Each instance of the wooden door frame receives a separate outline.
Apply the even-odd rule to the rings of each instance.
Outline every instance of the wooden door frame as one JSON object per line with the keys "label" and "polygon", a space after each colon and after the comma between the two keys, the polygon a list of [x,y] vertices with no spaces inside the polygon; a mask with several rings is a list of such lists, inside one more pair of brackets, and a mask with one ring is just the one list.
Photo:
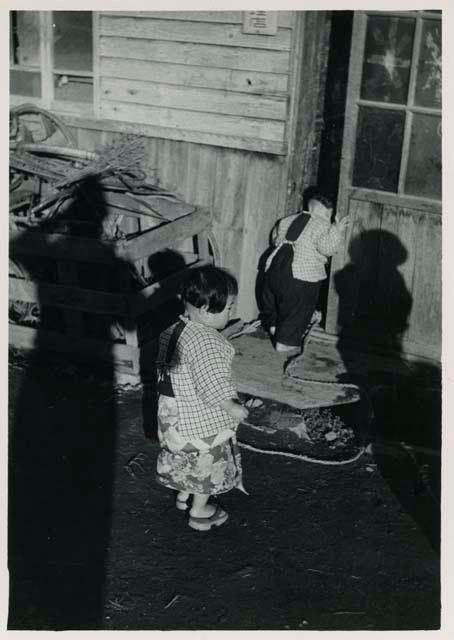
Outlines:
{"label": "wooden door frame", "polygon": [[[363,11],[354,12],[345,114],[345,123],[342,144],[341,163],[338,192],[337,209],[337,219],[339,220],[348,214],[350,198],[385,204],[391,204],[441,215],[442,203],[434,200],[398,193],[383,192],[352,186],[354,157],[359,109],[358,101],[360,92],[368,16],[372,14],[380,14],[407,17],[412,16],[416,18],[420,17],[420,11]],[[325,328],[325,332],[329,334],[336,334],[338,330],[337,318],[339,306],[339,298],[334,285],[334,275],[348,262],[348,250],[352,229],[348,229],[345,233],[345,241],[343,247],[332,259],[330,273]],[[408,154],[409,138],[409,126],[406,122],[406,129],[403,143],[404,147],[402,154]],[[421,34],[419,29],[415,34],[415,39],[413,45],[413,59],[419,46]],[[412,74],[410,78],[410,83],[415,83],[414,65],[412,65]],[[400,191],[402,187],[402,176],[399,180]]]}

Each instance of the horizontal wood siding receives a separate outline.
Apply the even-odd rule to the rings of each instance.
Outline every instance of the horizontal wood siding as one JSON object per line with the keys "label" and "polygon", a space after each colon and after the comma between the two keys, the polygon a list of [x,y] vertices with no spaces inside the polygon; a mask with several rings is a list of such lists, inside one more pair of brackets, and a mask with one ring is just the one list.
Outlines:
{"label": "horizontal wood siding", "polygon": [[215,144],[218,135],[219,146],[225,146],[225,140],[231,139],[230,147],[285,154],[287,146],[286,131],[289,115],[292,32],[295,21],[295,12],[281,12],[276,35],[243,34],[242,29],[242,12],[99,12],[98,64],[100,81],[98,117],[102,118],[163,128],[175,132],[173,137],[188,141]]}
{"label": "horizontal wood siding", "polygon": [[[146,137],[146,157],[144,169],[149,177],[164,187],[177,193],[184,199],[196,205],[207,208],[212,214],[213,233],[220,252],[220,264],[234,273],[239,281],[240,287],[236,313],[244,319],[253,319],[257,314],[255,287],[258,260],[267,247],[269,233],[276,220],[284,214],[283,207],[286,189],[286,163],[282,157],[240,150],[228,149],[176,140]],[[95,150],[113,140],[118,134],[107,132],[94,132],[80,127],[75,129],[78,145],[88,150]]]}
{"label": "horizontal wood siding", "polygon": [[272,36],[242,33],[241,25],[236,25],[202,22],[194,22],[186,19],[183,12],[179,20],[167,20],[165,14],[149,18],[145,16],[133,17],[101,15],[100,27],[102,35],[136,38],[165,41],[198,43],[240,47],[288,51],[290,50],[290,29],[279,29],[276,35]]}
{"label": "horizontal wood siding", "polygon": [[[348,209],[350,225],[343,251],[336,258],[333,264],[333,273],[328,312],[328,327],[336,333],[345,331],[353,337],[362,337],[369,331],[373,334],[382,333],[378,341],[399,347],[406,353],[439,359],[441,347],[441,215],[403,207],[351,198]],[[340,277],[344,277],[343,287],[336,291],[336,283],[341,282]]]}
{"label": "horizontal wood siding", "polygon": [[[205,22],[242,24],[243,19],[243,15],[242,11],[222,11],[162,11],[158,12],[134,11],[115,11],[111,12],[107,11],[103,11],[104,15],[139,17],[149,17],[170,20],[184,20],[198,22]],[[277,22],[279,27],[290,28],[295,24],[295,13],[292,11],[278,11]]]}
{"label": "horizontal wood siding", "polygon": [[152,106],[183,110],[240,116],[257,119],[284,120],[286,115],[286,100],[281,97],[264,98],[260,96],[248,94],[237,96],[222,91],[193,87],[164,85],[153,82],[146,82],[139,80],[102,78],[101,83],[101,95],[103,100],[146,104]]}

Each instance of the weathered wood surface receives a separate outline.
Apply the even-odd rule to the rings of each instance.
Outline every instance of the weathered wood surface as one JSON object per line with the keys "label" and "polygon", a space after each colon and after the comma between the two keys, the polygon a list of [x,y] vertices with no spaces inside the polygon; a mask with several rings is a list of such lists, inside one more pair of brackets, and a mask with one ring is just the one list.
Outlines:
{"label": "weathered wood surface", "polygon": [[59,233],[47,234],[36,231],[23,231],[13,230],[10,234],[10,244],[12,255],[16,253],[46,256],[56,258],[68,258],[81,261],[114,264],[120,261],[133,262],[165,248],[178,246],[184,239],[193,236],[206,229],[210,222],[211,213],[205,209],[199,209],[193,213],[173,221],[148,230],[136,238],[120,242],[78,237]]}
{"label": "weathered wood surface", "polygon": [[201,23],[186,19],[176,20],[170,20],[164,19],[160,16],[151,18],[144,16],[133,17],[100,15],[100,33],[105,36],[122,36],[126,34],[130,38],[210,44],[225,46],[278,50],[289,51],[291,30],[278,28],[276,35],[272,36],[265,36],[258,34],[243,34],[241,25],[215,22],[207,22]]}
{"label": "weathered wood surface", "polygon": [[127,122],[142,123],[152,123],[157,126],[197,131],[201,133],[219,134],[221,136],[232,136],[240,138],[256,139],[277,142],[282,142],[284,138],[285,124],[279,121],[211,113],[207,112],[200,113],[183,109],[164,108],[128,102],[102,100],[101,105],[101,118],[110,118]]}
{"label": "weathered wood surface", "polygon": [[292,150],[290,159],[289,180],[290,189],[288,205],[291,211],[298,211],[302,206],[303,195],[304,189],[313,184],[318,166],[318,159],[317,118],[323,118],[319,105],[324,94],[324,88],[322,81],[326,67],[328,50],[326,38],[329,33],[329,24],[326,11],[303,11],[299,30],[295,34],[301,44],[295,43],[293,60],[294,72],[291,84],[295,84],[293,111],[290,124],[291,129],[287,134],[291,140]]}
{"label": "weathered wood surface", "polygon": [[290,12],[280,18],[277,33],[273,36],[243,33],[241,12],[175,12],[171,13],[161,12],[99,12],[98,68],[100,76],[99,117],[107,119],[147,125],[174,131],[175,138],[275,153],[285,153],[289,102],[293,88],[289,81],[291,70],[291,50],[295,45],[293,36],[296,14]]}
{"label": "weathered wood surface", "polygon": [[287,113],[287,101],[285,96],[269,96],[265,98],[257,95],[251,95],[240,92],[223,91],[188,86],[164,85],[158,82],[152,75],[146,80],[140,80],[112,78],[102,78],[101,83],[101,98],[113,102],[117,101],[166,108],[195,111],[208,113],[249,117],[285,121]]}
{"label": "weathered wood surface", "polygon": [[[263,155],[236,149],[227,149],[167,139],[147,138],[145,142],[146,154],[144,169],[150,177],[164,187],[179,194],[183,200],[210,211],[212,215],[210,226],[221,256],[217,263],[232,271],[239,280],[240,290],[236,312],[245,320],[251,320],[258,314],[254,290],[259,258],[268,246],[269,233],[276,220],[283,215],[287,187],[285,158],[269,155]],[[104,132],[91,137],[91,131],[79,128],[79,138],[88,150],[95,150],[99,144],[108,144],[116,134]]]}
{"label": "weathered wood surface", "polygon": [[[184,20],[198,22],[223,23],[242,24],[243,20],[243,11],[231,11],[219,10],[217,11],[137,11],[132,12],[124,11],[116,11],[112,12],[106,11],[102,11],[102,15],[124,16],[135,17],[144,17],[169,20]],[[277,20],[278,26],[282,28],[290,28],[294,25],[295,19],[295,11],[278,11]]]}
{"label": "weathered wood surface", "polygon": [[280,74],[288,74],[289,62],[289,53],[284,51],[270,51],[263,49],[248,51],[240,47],[232,47],[203,44],[195,46],[190,43],[153,40],[149,41],[140,39],[134,40],[127,37],[108,36],[100,36],[100,55],[105,57],[131,59],[194,65],[206,66],[208,59],[212,67],[239,70],[265,72]]}
{"label": "weathered wood surface", "polygon": [[123,78],[129,80],[150,81],[184,87],[215,89],[227,92],[240,92],[248,94],[269,95],[285,95],[288,88],[288,75],[284,73],[269,73],[249,70],[245,71],[222,68],[204,67],[199,65],[179,64],[130,59],[101,57],[100,62],[100,75],[104,78]]}
{"label": "weathered wood surface", "polygon": [[359,399],[359,395],[352,390],[334,382],[328,385],[289,377],[285,378],[283,374],[283,366],[286,358],[276,353],[269,341],[249,336],[242,336],[231,341],[236,351],[233,364],[233,372],[234,382],[238,391],[250,395],[273,400],[297,408],[304,409],[331,406],[353,402]]}
{"label": "weathered wood surface", "polygon": [[[394,349],[425,357],[440,358],[441,338],[441,217],[437,214],[395,205],[351,199],[349,205],[350,224],[344,249],[334,262],[333,277],[329,300],[327,328],[331,331],[364,336],[369,331],[375,340],[394,345]],[[336,285],[344,278],[341,290]]]}
{"label": "weathered wood surface", "polygon": [[278,156],[285,156],[287,152],[287,142],[264,140],[226,135],[221,135],[214,133],[182,129],[176,129],[169,126],[160,126],[148,123],[137,123],[127,122],[117,119],[99,119],[76,117],[69,115],[65,117],[65,122],[72,127],[85,129],[89,131],[102,131],[110,135],[115,133],[145,136],[151,139],[165,140],[208,145],[218,148],[261,152]]}
{"label": "weathered wood surface", "polygon": [[408,375],[412,372],[407,363],[395,358],[386,357],[376,353],[367,352],[343,346],[339,349],[337,342],[320,339],[311,335],[305,344],[304,353],[293,360],[288,369],[288,373],[292,378],[299,379],[307,378],[327,382],[340,382],[351,383],[356,379],[365,378],[372,373],[389,373],[403,375]]}

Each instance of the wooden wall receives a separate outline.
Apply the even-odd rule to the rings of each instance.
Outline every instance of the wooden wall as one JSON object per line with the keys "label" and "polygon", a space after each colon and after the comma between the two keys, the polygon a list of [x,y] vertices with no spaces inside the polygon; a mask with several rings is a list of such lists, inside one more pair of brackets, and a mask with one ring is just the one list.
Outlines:
{"label": "wooden wall", "polygon": [[177,12],[98,12],[97,17],[98,24],[96,86],[98,117],[132,123],[142,123],[175,131],[178,137],[194,142],[203,142],[219,146],[284,154],[287,148],[289,104],[292,68],[292,32],[296,21],[295,12],[278,12],[278,27],[276,35],[246,34],[242,32],[242,11]]}
{"label": "wooden wall", "polygon": [[92,115],[79,113],[77,103],[63,117],[76,133],[80,148],[97,149],[125,131],[146,137],[148,174],[166,188],[177,192],[189,202],[209,208],[213,215],[214,233],[221,252],[221,264],[234,272],[240,285],[237,313],[246,321],[257,316],[255,287],[259,258],[268,246],[270,231],[277,219],[290,211],[287,204],[289,163],[294,151],[295,131],[298,122],[298,151],[292,163],[292,173],[302,188],[301,176],[310,174],[308,167],[314,159],[312,147],[320,79],[319,40],[324,38],[323,25],[327,12],[279,11],[277,33],[273,35],[244,34],[242,28],[243,11],[163,12],[102,12],[94,12],[94,102]]}
{"label": "wooden wall", "polygon": [[351,220],[343,254],[336,256],[333,265],[327,319],[327,331],[355,338],[369,338],[386,347],[418,356],[440,359],[441,343],[441,215],[432,211],[363,200],[350,197],[348,207],[348,213]]}
{"label": "wooden wall", "polygon": [[[232,271],[241,280],[237,308],[237,312],[245,321],[256,317],[255,284],[259,257],[268,245],[269,232],[276,220],[283,213],[286,191],[286,165],[283,157],[158,138],[146,138],[147,173],[158,178],[162,186],[176,192],[189,202],[209,208],[213,215],[213,230],[221,255],[221,264]],[[72,129],[77,134],[78,146],[90,150],[98,149],[119,135],[113,132],[99,131],[80,127]]]}

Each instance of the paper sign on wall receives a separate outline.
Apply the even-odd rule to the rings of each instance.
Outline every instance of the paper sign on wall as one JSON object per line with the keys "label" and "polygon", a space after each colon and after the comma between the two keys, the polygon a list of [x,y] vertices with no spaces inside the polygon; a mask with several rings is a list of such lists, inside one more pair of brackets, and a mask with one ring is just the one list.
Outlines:
{"label": "paper sign on wall", "polygon": [[276,35],[277,31],[277,11],[243,11],[243,33],[271,35]]}

